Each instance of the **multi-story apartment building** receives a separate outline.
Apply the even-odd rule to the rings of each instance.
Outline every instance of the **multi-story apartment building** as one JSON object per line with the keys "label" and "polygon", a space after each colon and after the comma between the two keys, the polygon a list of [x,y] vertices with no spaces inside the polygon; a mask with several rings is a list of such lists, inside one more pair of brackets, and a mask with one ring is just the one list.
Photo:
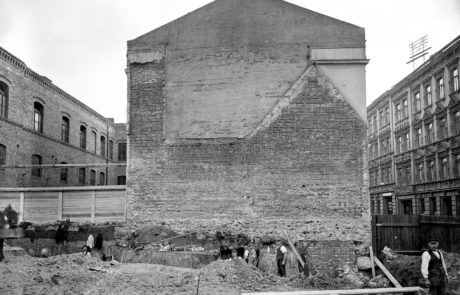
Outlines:
{"label": "multi-story apartment building", "polygon": [[375,100],[368,108],[369,168],[371,203],[372,214],[408,214],[441,215],[460,215],[460,101],[459,78],[460,36],[431,56],[427,61]]}
{"label": "multi-story apartment building", "polygon": [[115,167],[126,162],[126,147],[126,124],[115,124],[113,119],[104,117],[55,85],[47,78],[33,71],[22,61],[4,49],[0,47],[0,187],[61,186],[124,184],[126,180],[125,166]]}

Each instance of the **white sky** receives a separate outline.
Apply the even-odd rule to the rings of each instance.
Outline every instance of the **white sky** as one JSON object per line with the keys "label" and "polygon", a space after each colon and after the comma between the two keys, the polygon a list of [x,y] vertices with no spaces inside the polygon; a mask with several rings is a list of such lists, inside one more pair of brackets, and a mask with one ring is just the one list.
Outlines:
{"label": "white sky", "polygon": [[[127,82],[124,70],[126,66],[126,42],[213,1],[207,0],[0,0],[0,45],[26,63],[32,70],[51,79],[53,83],[106,117],[113,117],[117,123],[126,121]],[[460,34],[460,0],[290,0],[289,2],[306,8],[366,28],[367,56],[371,61],[367,66],[367,105],[413,70],[411,65],[407,65],[409,54],[409,44],[427,34],[432,55]]]}

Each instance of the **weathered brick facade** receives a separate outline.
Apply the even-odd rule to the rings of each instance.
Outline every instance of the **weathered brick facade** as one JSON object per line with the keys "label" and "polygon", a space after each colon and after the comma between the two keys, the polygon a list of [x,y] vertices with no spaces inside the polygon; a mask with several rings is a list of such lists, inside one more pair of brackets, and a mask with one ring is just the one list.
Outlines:
{"label": "weathered brick facade", "polygon": [[[297,238],[313,240],[370,241],[370,227],[365,155],[366,145],[365,102],[363,93],[348,98],[346,87],[364,86],[364,75],[353,76],[355,86],[339,80],[341,87],[335,87],[336,76],[325,75],[337,67],[337,72],[347,68],[360,73],[365,64],[355,64],[342,55],[342,48],[364,48],[364,29],[279,1],[261,1],[232,0],[214,2],[175,21],[128,43],[128,199],[128,219],[136,224],[165,222],[176,230],[227,230],[244,233],[253,237],[271,236],[280,237],[285,230]],[[315,56],[327,56],[330,49],[338,49],[328,58],[318,58],[309,63],[306,58],[306,45],[311,46]],[[246,25],[238,15],[243,7],[253,27]],[[334,261],[347,261],[348,254]],[[267,20],[272,24],[263,26]]]}
{"label": "weathered brick facade", "polygon": [[[6,152],[6,157],[3,164],[9,167],[0,169],[0,187],[45,186],[74,186],[79,185],[79,167],[68,168],[67,181],[62,181],[60,168],[42,168],[40,177],[32,176],[32,168],[13,168],[12,166],[32,165],[31,155],[40,155],[43,164],[98,164],[113,163],[112,159],[107,156],[111,153],[109,148],[112,142],[114,159],[117,152],[117,140],[126,136],[123,126],[116,128],[113,119],[105,118],[56,86],[48,79],[36,73],[29,68],[20,60],[0,47],[0,83],[7,101],[6,110],[0,117],[0,143]],[[96,172],[96,184],[101,184],[101,175],[107,176],[108,182],[103,183],[116,184],[118,175],[125,175],[125,168],[85,167],[86,171],[85,185],[89,185],[91,168]],[[35,102],[43,106],[41,121],[41,132],[34,129],[34,106]],[[86,149],[80,148],[80,129],[82,125],[86,127],[87,132]],[[63,117],[68,118],[68,143],[63,139],[62,132]],[[106,156],[102,155],[101,140],[102,135],[105,139],[106,147],[104,151]],[[93,132],[97,136],[94,141]]]}

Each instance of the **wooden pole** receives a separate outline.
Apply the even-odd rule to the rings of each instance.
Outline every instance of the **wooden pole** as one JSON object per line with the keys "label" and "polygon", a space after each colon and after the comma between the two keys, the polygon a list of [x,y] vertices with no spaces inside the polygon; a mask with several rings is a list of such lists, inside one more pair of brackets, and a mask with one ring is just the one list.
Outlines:
{"label": "wooden pole", "polygon": [[374,257],[375,262],[379,268],[383,271],[390,281],[394,284],[396,288],[402,288],[401,284],[395,279],[392,275],[380,261],[376,256],[375,259]]}
{"label": "wooden pole", "polygon": [[372,246],[369,247],[370,253],[370,257],[372,268],[372,278],[375,278],[375,270],[374,259],[373,250]]}

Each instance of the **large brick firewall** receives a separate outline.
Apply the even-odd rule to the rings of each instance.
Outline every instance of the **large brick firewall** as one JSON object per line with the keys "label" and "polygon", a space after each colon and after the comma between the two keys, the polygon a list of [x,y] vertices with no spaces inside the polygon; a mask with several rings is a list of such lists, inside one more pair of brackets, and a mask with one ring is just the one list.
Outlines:
{"label": "large brick firewall", "polygon": [[169,144],[164,141],[163,127],[164,105],[164,69],[160,61],[146,64],[131,63],[129,73],[130,85],[129,178],[128,182],[129,207],[128,215],[131,221],[143,223],[156,222],[166,222],[178,230],[206,229],[213,230],[218,226],[238,219],[244,223],[244,231],[250,236],[279,236],[281,232],[287,230],[296,235],[313,239],[369,240],[369,225],[366,218],[369,204],[363,176],[366,126],[351,107],[343,100],[330,96],[314,77],[310,77],[304,89],[269,127],[260,131],[254,137],[239,139],[219,139]]}

